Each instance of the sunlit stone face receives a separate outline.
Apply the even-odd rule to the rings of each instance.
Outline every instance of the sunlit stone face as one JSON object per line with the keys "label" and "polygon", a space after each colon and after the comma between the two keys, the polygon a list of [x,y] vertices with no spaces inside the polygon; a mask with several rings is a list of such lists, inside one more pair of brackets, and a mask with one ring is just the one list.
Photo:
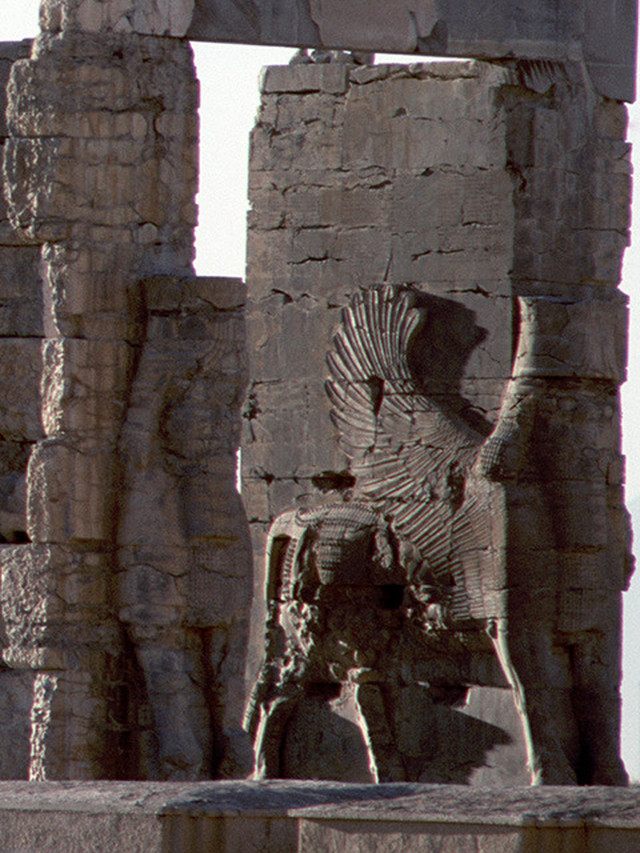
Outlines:
{"label": "sunlit stone face", "polygon": [[41,12],[41,25],[45,31],[59,31],[69,29],[79,29],[86,32],[100,32],[108,30],[125,33],[135,32],[140,34],[157,35],[184,36],[191,22],[194,6],[194,0],[44,0]]}

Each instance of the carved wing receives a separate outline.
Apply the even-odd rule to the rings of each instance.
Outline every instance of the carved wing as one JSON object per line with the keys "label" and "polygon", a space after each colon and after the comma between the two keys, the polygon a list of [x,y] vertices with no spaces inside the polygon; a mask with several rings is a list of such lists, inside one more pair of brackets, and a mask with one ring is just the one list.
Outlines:
{"label": "carved wing", "polygon": [[380,286],[358,293],[344,311],[328,362],[331,377],[326,385],[332,408],[331,417],[340,434],[340,444],[351,459],[357,494],[371,501],[393,518],[394,528],[416,546],[432,573],[446,583],[451,577],[460,594],[459,615],[469,614],[461,560],[454,555],[477,550],[479,530],[483,525],[475,507],[463,508],[466,473],[485,439],[442,400],[426,394],[411,368],[410,354],[428,317],[428,305],[419,305],[415,293],[407,287]]}

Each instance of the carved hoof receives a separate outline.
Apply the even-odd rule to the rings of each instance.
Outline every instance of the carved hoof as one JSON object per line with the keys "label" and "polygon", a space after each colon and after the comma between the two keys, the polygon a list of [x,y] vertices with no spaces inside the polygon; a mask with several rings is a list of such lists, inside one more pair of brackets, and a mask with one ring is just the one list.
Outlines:
{"label": "carved hoof", "polygon": [[543,769],[539,768],[533,771],[530,770],[531,786],[549,785],[558,786],[575,786],[579,784],[575,772],[567,764],[561,767],[550,765]]}

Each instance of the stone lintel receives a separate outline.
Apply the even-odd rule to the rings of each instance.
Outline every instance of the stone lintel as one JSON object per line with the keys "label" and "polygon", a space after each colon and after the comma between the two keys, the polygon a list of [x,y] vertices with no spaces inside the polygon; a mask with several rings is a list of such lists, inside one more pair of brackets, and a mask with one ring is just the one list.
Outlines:
{"label": "stone lintel", "polygon": [[389,0],[271,0],[249,4],[241,0],[197,0],[187,38],[195,40],[352,49],[390,53],[476,57],[488,59],[510,58],[568,60],[584,58],[596,90],[602,95],[617,100],[633,101],[635,94],[635,44],[637,9],[636,0],[622,0],[616,4],[599,0],[542,0],[527,4],[526,11],[510,0],[398,0],[390,4]]}
{"label": "stone lintel", "polygon": [[147,306],[151,312],[165,310],[190,309],[194,312],[206,304],[221,312],[243,308],[246,301],[246,286],[241,279],[226,277],[196,277],[178,278],[167,276],[154,276],[143,281],[145,291]]}
{"label": "stone lintel", "polygon": [[406,784],[358,785],[309,781],[169,783],[133,782],[10,782],[0,782],[0,829],[4,849],[19,853],[36,850],[45,853],[72,848],[76,853],[110,851],[121,853],[185,853],[192,850],[214,850],[226,853],[243,849],[258,849],[263,853],[304,853],[324,849],[356,853],[362,849],[428,851],[439,849],[455,852],[482,849],[551,851],[569,849],[577,853],[636,850],[640,839],[640,800],[637,789],[608,788],[476,789],[455,786]]}
{"label": "stone lintel", "polygon": [[22,58],[26,58],[30,55],[32,39],[24,39],[20,41],[0,42],[0,61],[7,61],[12,62]]}

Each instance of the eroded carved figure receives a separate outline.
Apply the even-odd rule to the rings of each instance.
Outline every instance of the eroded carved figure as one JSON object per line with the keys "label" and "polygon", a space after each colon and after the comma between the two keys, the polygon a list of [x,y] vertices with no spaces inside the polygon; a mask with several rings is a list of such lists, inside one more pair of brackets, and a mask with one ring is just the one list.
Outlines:
{"label": "eroded carved figure", "polygon": [[[621,485],[605,470],[615,459],[578,459],[616,409],[616,383],[597,371],[580,381],[536,344],[544,323],[566,320],[568,304],[540,298],[520,300],[520,344],[495,426],[471,419],[463,407],[416,377],[427,330],[430,298],[407,287],[372,287],[355,296],[344,313],[329,356],[331,415],[350,460],[356,485],[344,502],[280,514],[270,529],[266,551],[267,651],[249,703],[245,722],[254,740],[256,777],[278,777],[287,722],[306,690],[317,684],[353,684],[373,778],[380,781],[429,778],[418,758],[412,762],[398,744],[397,705],[401,691],[419,683],[434,704],[455,709],[473,684],[509,685],[521,722],[532,784],[624,784],[627,778],[619,756],[619,601],[630,571],[627,517],[621,503]],[[584,533],[584,517],[600,517],[597,531]],[[460,345],[461,359],[477,344],[478,337]],[[498,678],[488,658],[499,663]]]}

